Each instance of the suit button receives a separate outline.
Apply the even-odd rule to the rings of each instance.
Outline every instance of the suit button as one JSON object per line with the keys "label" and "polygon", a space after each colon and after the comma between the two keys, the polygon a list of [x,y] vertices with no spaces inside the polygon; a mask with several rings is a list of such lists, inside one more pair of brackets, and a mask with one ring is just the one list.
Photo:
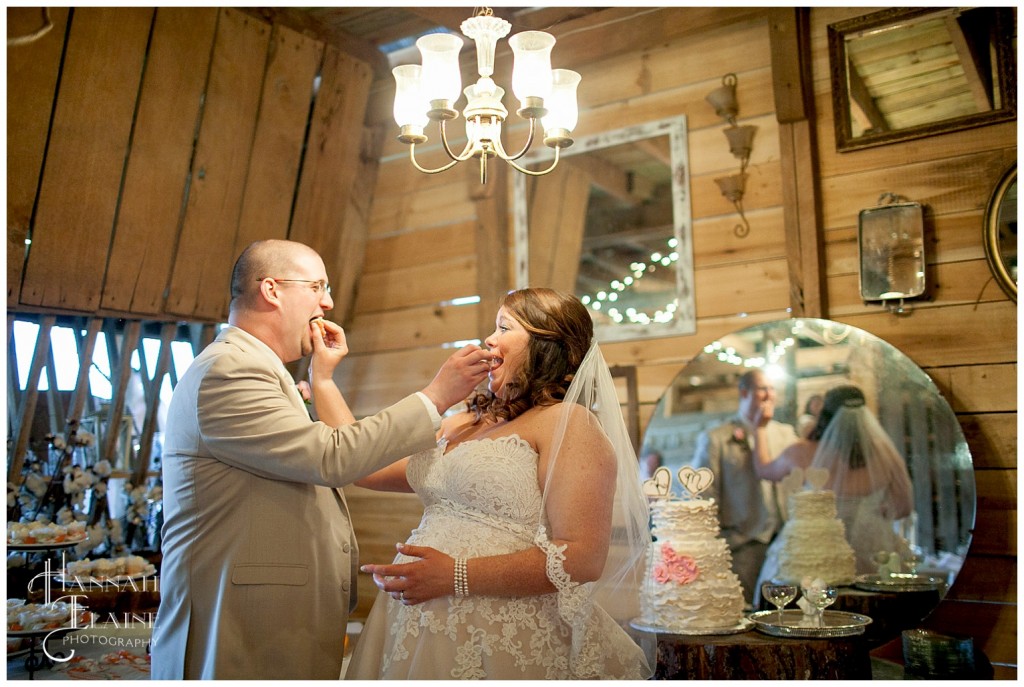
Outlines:
{"label": "suit button", "polygon": [[350,583],[347,579],[342,582],[342,590],[346,592],[350,591]]}
{"label": "suit button", "polygon": [[347,553],[346,554],[350,552],[350,547],[348,543],[344,543],[346,544],[343,544],[342,549],[343,553]]}

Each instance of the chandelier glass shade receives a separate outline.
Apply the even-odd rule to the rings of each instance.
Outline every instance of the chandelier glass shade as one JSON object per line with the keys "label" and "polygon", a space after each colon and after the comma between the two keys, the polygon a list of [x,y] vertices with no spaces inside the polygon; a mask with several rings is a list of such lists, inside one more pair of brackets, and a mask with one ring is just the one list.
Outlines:
{"label": "chandelier glass shade", "polygon": [[[506,153],[501,138],[502,126],[509,114],[502,102],[506,92],[492,80],[497,42],[509,33],[512,25],[484,8],[482,13],[463,22],[460,28],[476,44],[478,80],[463,90],[459,58],[464,41],[453,34],[441,33],[422,36],[416,43],[421,55],[421,65],[401,65],[392,70],[397,84],[393,114],[400,129],[399,140],[410,146],[410,161],[423,173],[439,173],[473,157],[480,159],[480,183],[486,183],[487,159],[493,157],[500,158],[522,173],[537,176],[551,172],[559,161],[559,150],[573,145],[571,134],[578,120],[576,93],[581,77],[575,71],[551,68],[551,54],[556,38],[542,31],[523,31],[507,39],[513,53],[512,90],[520,105],[516,114],[529,122],[529,130],[524,146],[514,154]],[[451,161],[436,169],[423,168],[416,160],[415,148],[429,140],[424,131],[431,121],[438,123],[441,144]],[[514,162],[527,153],[536,137],[538,125],[543,129],[543,142],[556,151],[550,167],[537,171],[521,166]],[[454,105],[462,92],[467,100],[461,115],[465,116],[466,146],[459,154],[452,151],[445,123],[460,116]]]}

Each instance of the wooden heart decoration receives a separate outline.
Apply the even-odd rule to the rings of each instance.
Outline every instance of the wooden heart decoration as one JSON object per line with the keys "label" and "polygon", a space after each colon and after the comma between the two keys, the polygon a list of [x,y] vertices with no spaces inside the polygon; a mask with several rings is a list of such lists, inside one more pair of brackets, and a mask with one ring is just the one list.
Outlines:
{"label": "wooden heart decoration", "polygon": [[678,479],[686,491],[693,497],[699,497],[699,495],[710,487],[714,480],[714,474],[712,470],[706,467],[698,468],[687,466],[680,469],[677,473]]}
{"label": "wooden heart decoration", "polygon": [[786,494],[796,492],[802,489],[805,479],[804,469],[800,468],[793,468],[780,482],[783,489]]}
{"label": "wooden heart decoration", "polygon": [[812,467],[805,470],[806,480],[812,487],[815,490],[821,490],[827,482],[830,474],[828,469],[824,468],[816,468]]}
{"label": "wooden heart decoration", "polygon": [[646,496],[652,498],[663,498],[668,496],[670,492],[672,479],[670,470],[665,467],[658,467],[655,471],[653,477],[644,481],[643,486],[643,491]]}

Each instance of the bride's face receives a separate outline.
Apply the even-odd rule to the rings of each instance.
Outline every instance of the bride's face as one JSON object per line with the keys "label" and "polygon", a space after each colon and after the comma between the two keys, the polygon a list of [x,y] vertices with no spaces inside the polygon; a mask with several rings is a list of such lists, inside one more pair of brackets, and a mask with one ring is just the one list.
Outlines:
{"label": "bride's face", "polygon": [[523,363],[527,354],[530,336],[526,329],[502,307],[497,314],[495,331],[483,341],[494,355],[491,364],[488,387],[494,394],[499,395],[506,384]]}

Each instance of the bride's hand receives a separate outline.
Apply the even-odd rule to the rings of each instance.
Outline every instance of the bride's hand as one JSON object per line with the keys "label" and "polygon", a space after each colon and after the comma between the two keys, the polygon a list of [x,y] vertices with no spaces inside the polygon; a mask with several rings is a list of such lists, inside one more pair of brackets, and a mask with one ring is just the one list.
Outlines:
{"label": "bride's hand", "polygon": [[405,605],[414,605],[436,598],[454,595],[454,558],[431,547],[417,546],[399,543],[395,546],[400,553],[420,559],[411,562],[385,565],[368,564],[360,567],[360,571],[371,573],[377,587]]}

